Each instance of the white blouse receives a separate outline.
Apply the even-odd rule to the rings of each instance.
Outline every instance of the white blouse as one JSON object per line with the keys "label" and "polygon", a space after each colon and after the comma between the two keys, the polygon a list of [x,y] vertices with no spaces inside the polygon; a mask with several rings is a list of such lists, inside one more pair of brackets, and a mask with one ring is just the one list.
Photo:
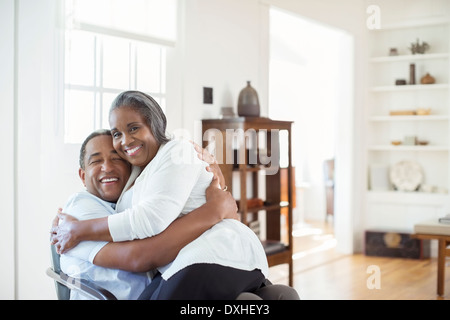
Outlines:
{"label": "white blouse", "polygon": [[[191,142],[180,140],[173,140],[161,146],[156,155],[137,178],[132,189],[132,207],[114,215],[108,217],[109,230],[114,241],[122,241],[145,238],[156,235],[166,229],[170,223],[180,216],[188,213],[204,204],[206,200],[206,188],[210,185],[212,178],[212,173],[206,171],[207,163],[199,160]],[[267,259],[262,244],[254,232],[241,222],[233,219],[226,219],[215,225],[182,249],[176,259],[168,265],[159,269],[164,279],[167,279],[178,271],[192,264],[199,263],[213,263],[250,271],[259,268],[267,278],[268,272]]]}

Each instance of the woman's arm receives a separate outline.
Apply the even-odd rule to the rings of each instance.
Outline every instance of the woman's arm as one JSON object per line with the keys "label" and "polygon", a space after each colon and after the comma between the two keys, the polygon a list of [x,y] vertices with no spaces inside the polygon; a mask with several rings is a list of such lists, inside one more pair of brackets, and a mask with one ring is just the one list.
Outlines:
{"label": "woman's arm", "polygon": [[213,175],[205,171],[206,163],[198,159],[197,154],[192,144],[184,140],[172,140],[159,149],[157,154],[142,172],[138,178],[133,188],[133,205],[123,211],[108,217],[108,223],[110,234],[115,242],[146,238],[160,233],[179,217],[181,213],[186,214],[204,203],[204,194],[207,187],[210,183]]}
{"label": "woman's arm", "polygon": [[[66,252],[77,245],[79,242],[87,240],[98,241],[113,241],[109,229],[107,217],[80,221],[69,215],[62,213],[60,208],[57,217],[53,220],[51,232],[51,242],[56,246],[57,252],[61,254]],[[216,161],[208,161],[210,164],[209,171],[213,173],[215,177],[218,177],[219,183],[223,183],[223,175]],[[208,195],[208,187],[207,192],[207,202],[204,206],[211,202],[215,203],[220,208],[222,204],[219,200],[211,201],[212,197]],[[199,210],[205,210],[201,207],[189,213],[191,214]],[[227,216],[228,212],[219,213]],[[213,180],[211,185],[218,183]],[[234,199],[231,205],[235,204]],[[215,193],[210,191],[210,195]],[[213,187],[217,189],[217,186]],[[211,226],[215,223],[209,225]]]}
{"label": "woman's arm", "polygon": [[171,223],[168,228],[158,235],[149,238],[124,242],[112,242],[103,247],[97,254],[94,259],[94,264],[104,267],[120,269],[135,272],[144,272],[167,264],[175,259],[181,249],[199,236],[215,224],[226,218],[232,218],[237,219],[237,207],[234,199],[229,192],[225,192],[218,188],[219,184],[218,179],[214,179],[207,191],[207,201],[204,205]]}

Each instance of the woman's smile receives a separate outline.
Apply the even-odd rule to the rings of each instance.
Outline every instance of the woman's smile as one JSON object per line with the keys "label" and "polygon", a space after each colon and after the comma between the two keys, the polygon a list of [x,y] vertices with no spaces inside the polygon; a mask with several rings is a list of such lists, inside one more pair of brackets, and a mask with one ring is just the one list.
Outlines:
{"label": "woman's smile", "polygon": [[129,156],[135,156],[143,146],[142,143],[141,145],[134,147],[127,147],[129,148],[125,147],[124,149],[125,153]]}

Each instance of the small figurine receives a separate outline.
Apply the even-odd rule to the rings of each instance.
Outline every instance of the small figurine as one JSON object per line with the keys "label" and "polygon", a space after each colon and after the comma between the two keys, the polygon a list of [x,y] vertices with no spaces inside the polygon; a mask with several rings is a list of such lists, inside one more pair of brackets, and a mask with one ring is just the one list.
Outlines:
{"label": "small figurine", "polygon": [[424,54],[426,50],[427,50],[430,48],[429,44],[423,41],[421,45],[419,42],[419,38],[418,40],[417,38],[416,43],[411,43],[411,47],[408,48],[410,49],[412,54],[416,54],[416,53],[420,54]]}

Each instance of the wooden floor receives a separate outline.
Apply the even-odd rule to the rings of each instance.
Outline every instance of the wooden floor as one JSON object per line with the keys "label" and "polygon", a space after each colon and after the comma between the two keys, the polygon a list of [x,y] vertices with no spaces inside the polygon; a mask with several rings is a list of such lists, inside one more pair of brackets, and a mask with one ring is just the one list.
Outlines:
{"label": "wooden floor", "polygon": [[[337,253],[335,249],[336,243],[330,223],[320,223],[314,222],[294,227],[294,287],[299,293],[301,300],[450,300],[450,268],[448,262],[446,270],[445,294],[442,298],[436,294],[437,286],[437,258],[419,260],[398,258],[370,257],[363,254],[345,255]],[[270,268],[269,279],[274,283],[280,283],[287,284],[287,265],[281,265]]]}

